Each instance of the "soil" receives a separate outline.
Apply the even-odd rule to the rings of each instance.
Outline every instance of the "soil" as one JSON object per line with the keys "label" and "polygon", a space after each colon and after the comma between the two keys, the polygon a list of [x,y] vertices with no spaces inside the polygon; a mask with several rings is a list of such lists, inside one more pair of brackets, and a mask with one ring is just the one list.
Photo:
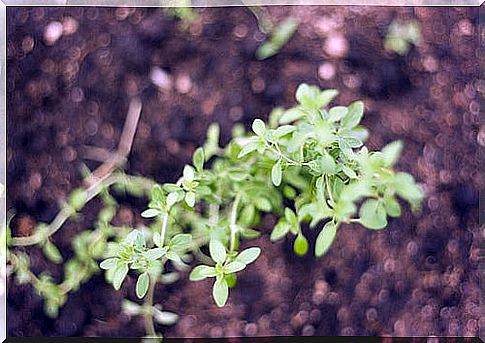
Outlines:
{"label": "soil", "polygon": [[[256,117],[265,118],[274,106],[293,106],[295,89],[301,81],[341,91],[335,102],[345,104],[358,99],[364,100],[366,108],[364,123],[370,130],[369,149],[378,149],[394,139],[403,139],[406,145],[397,167],[414,175],[428,194],[421,213],[414,217],[406,205],[401,218],[391,220],[387,229],[377,232],[352,224],[341,229],[331,250],[322,258],[295,256],[291,249],[292,239],[272,244],[268,236],[275,219],[267,215],[261,228],[262,237],[244,244],[261,246],[264,253],[238,280],[226,307],[217,309],[210,295],[211,281],[189,282],[185,275],[173,285],[156,287],[155,301],[182,317],[174,327],[156,326],[166,337],[268,336],[277,335],[338,335],[477,336],[480,315],[478,194],[484,184],[478,163],[478,148],[485,145],[485,133],[479,122],[479,100],[485,89],[484,81],[479,79],[479,8],[317,7],[269,7],[271,18],[279,20],[291,14],[302,21],[297,33],[276,56],[261,62],[253,56],[264,36],[258,29],[256,20],[246,8],[199,8],[199,20],[184,31],[177,20],[154,8],[7,8],[8,207],[17,210],[12,226],[15,235],[28,235],[37,222],[52,220],[58,210],[58,201],[81,183],[80,165],[84,163],[93,170],[97,164],[82,157],[84,144],[110,149],[116,147],[131,96],[140,95],[144,108],[126,171],[151,177],[162,183],[175,180],[195,148],[203,143],[209,123],[220,123],[223,145],[230,139],[231,127],[238,122],[248,125]],[[135,299],[133,277],[117,292],[98,275],[72,294],[56,320],[47,318],[42,309],[42,301],[30,287],[8,282],[8,333],[12,336],[95,336],[132,337],[144,335],[142,319],[121,314],[120,303],[124,296]],[[383,40],[391,20],[417,19],[423,35],[422,43],[403,57],[384,51]],[[65,256],[72,255],[71,238],[92,223],[98,205],[90,204],[80,221],[68,223],[52,238]],[[123,213],[117,220],[131,226],[143,222],[138,214],[145,204],[123,198]],[[37,247],[28,249],[35,274],[47,269],[59,280],[63,269],[46,261]],[[44,29],[53,21],[64,22],[64,34],[49,46],[44,38]],[[151,70],[158,66],[170,76],[157,87],[150,79]],[[305,228],[313,245],[317,233]]]}

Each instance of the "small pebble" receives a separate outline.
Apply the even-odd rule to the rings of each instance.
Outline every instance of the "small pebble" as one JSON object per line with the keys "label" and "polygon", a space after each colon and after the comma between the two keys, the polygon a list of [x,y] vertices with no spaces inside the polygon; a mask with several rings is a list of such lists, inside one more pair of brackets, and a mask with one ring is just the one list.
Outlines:
{"label": "small pebble", "polygon": [[57,21],[52,21],[54,22],[50,22],[45,28],[44,31],[44,35],[43,35],[45,43],[48,45],[54,45],[61,37],[63,33],[63,24]]}
{"label": "small pebble", "polygon": [[336,72],[335,68],[333,64],[329,62],[325,62],[319,66],[318,73],[319,77],[324,80],[329,80],[333,79],[336,73]]}
{"label": "small pebble", "polygon": [[305,325],[302,330],[302,336],[313,336],[315,332],[315,328],[311,325]]}
{"label": "small pebble", "polygon": [[70,35],[74,34],[77,30],[79,26],[77,20],[69,16],[67,17],[65,17],[62,22],[63,32],[64,35]]}
{"label": "small pebble", "polygon": [[166,72],[160,68],[158,67],[153,67],[150,73],[150,79],[154,85],[158,87],[159,89],[168,91],[172,88],[172,84],[173,84],[171,76]]}
{"label": "small pebble", "polygon": [[244,334],[247,336],[255,336],[257,332],[258,328],[256,324],[254,323],[249,323],[245,325],[244,330]]}
{"label": "small pebble", "polygon": [[185,74],[182,74],[176,78],[175,84],[175,88],[179,93],[184,94],[188,93],[192,88],[192,82],[191,77]]}
{"label": "small pebble", "polygon": [[348,48],[348,43],[346,39],[343,34],[337,33],[333,33],[329,35],[324,44],[324,51],[331,57],[338,58],[342,58],[347,54]]}

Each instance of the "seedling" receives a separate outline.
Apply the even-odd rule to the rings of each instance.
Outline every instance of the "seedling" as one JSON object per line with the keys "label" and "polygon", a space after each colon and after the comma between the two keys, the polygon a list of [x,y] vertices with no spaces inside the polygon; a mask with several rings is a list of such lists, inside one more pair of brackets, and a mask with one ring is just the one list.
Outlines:
{"label": "seedling", "polygon": [[416,21],[409,21],[405,23],[401,23],[395,20],[390,25],[384,43],[385,48],[390,51],[394,51],[396,53],[400,55],[406,55],[409,51],[412,45],[416,46],[420,44],[421,39],[421,35],[419,23]]}
{"label": "seedling", "polygon": [[[320,230],[312,251],[318,258],[329,252],[339,229],[346,224],[357,223],[371,230],[384,229],[390,218],[401,216],[401,206],[397,197],[407,200],[413,211],[418,209],[424,194],[410,174],[393,170],[403,147],[402,141],[391,142],[380,151],[369,151],[363,144],[369,133],[360,123],[364,113],[363,101],[356,101],[347,106],[328,106],[339,93],[335,90],[323,90],[303,83],[296,91],[297,106],[286,110],[278,108],[271,113],[268,124],[260,119],[254,119],[250,134],[238,127],[231,142],[225,147],[219,147],[219,127],[214,124],[209,127],[207,142],[194,152],[192,162],[184,167],[180,179],[175,183],[158,184],[148,178],[129,176],[116,172],[93,188],[75,190],[63,209],[69,217],[81,211],[86,202],[97,196],[105,202],[94,229],[82,232],[73,241],[74,256],[65,265],[65,280],[58,285],[45,273],[37,277],[29,270],[29,256],[17,250],[9,252],[9,261],[19,283],[29,282],[45,300],[46,313],[54,317],[65,302],[68,293],[78,287],[100,269],[106,270],[106,279],[118,290],[128,276],[136,277],[135,296],[145,299],[142,305],[126,300],[122,306],[127,314],[144,316],[147,337],[162,337],[155,329],[153,321],[166,325],[175,323],[177,314],[161,310],[153,301],[156,283],[171,283],[190,270],[189,280],[200,282],[213,278],[212,296],[216,306],[221,307],[227,303],[230,289],[236,285],[237,277],[257,259],[261,252],[259,247],[240,248],[241,241],[259,236],[258,228],[262,214],[272,212],[278,219],[270,236],[270,240],[293,239],[293,251],[298,255],[307,255],[311,245],[301,229],[303,223],[309,223],[310,229]],[[141,214],[147,225],[136,228],[116,228],[110,223],[117,209],[116,199],[111,195],[111,190],[149,197],[148,207]],[[60,227],[55,221],[50,224],[40,224],[32,236],[9,238],[9,246],[41,245],[47,257],[55,263],[62,263],[63,257],[49,238]],[[169,262],[176,272],[166,273]],[[209,256],[203,253],[208,245]]]}

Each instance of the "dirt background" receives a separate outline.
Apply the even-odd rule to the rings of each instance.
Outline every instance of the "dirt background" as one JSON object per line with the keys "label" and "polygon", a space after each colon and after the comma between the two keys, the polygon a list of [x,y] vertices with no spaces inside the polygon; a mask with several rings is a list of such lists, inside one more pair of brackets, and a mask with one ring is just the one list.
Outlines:
{"label": "dirt background", "polygon": [[[82,145],[92,145],[110,149],[116,147],[131,97],[140,95],[144,108],[126,171],[165,182],[175,180],[196,147],[202,144],[209,123],[220,123],[223,145],[229,140],[231,127],[238,121],[248,126],[255,117],[265,118],[274,106],[293,106],[295,89],[302,81],[341,91],[335,103],[346,104],[360,98],[366,105],[364,124],[372,131],[368,146],[374,150],[395,139],[403,139],[406,147],[397,168],[412,173],[428,194],[421,214],[414,217],[406,206],[400,219],[391,220],[387,229],[377,233],[352,224],[342,227],[330,252],[322,259],[296,257],[291,250],[291,240],[271,244],[268,235],[275,220],[268,215],[262,226],[263,237],[245,244],[262,246],[264,254],[240,278],[225,308],[217,309],[210,295],[211,281],[192,283],[184,276],[174,285],[157,287],[155,301],[181,316],[179,323],[170,327],[156,326],[166,337],[195,337],[294,335],[477,335],[480,315],[478,193],[484,184],[478,163],[478,148],[485,145],[485,130],[479,123],[480,100],[485,89],[485,82],[479,79],[479,8],[270,7],[271,18],[279,20],[291,14],[303,21],[294,37],[276,56],[261,62],[253,56],[263,37],[252,14],[245,8],[199,8],[199,20],[184,31],[176,19],[165,16],[160,9],[94,8],[7,8],[8,206],[18,212],[11,226],[15,235],[27,235],[38,221],[51,221],[58,210],[58,201],[81,183],[80,162],[93,169],[97,163],[83,159]],[[100,336],[131,337],[144,335],[142,320],[119,312],[123,296],[135,299],[133,277],[117,292],[98,275],[72,294],[55,321],[43,314],[42,301],[30,287],[8,282],[8,333],[12,336]],[[394,18],[419,20],[424,41],[403,57],[384,51],[383,38],[390,23]],[[52,238],[65,256],[72,254],[70,239],[93,221],[96,206],[90,206],[81,222],[69,223]],[[132,225],[143,222],[138,213],[144,204],[125,201],[117,221]],[[36,274],[47,268],[58,279],[62,277],[62,269],[46,261],[37,248],[28,249]],[[55,30],[46,36],[46,27],[55,20],[63,23],[63,35],[53,43]],[[160,68],[168,77],[151,79],[153,68]],[[307,230],[313,248],[316,232]]]}

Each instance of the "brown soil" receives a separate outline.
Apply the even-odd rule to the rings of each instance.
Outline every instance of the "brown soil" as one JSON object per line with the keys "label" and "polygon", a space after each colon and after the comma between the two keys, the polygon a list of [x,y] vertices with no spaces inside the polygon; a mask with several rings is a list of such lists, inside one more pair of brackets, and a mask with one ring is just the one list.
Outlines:
{"label": "brown soil", "polygon": [[[12,226],[15,235],[27,235],[37,221],[50,221],[58,210],[58,201],[81,183],[80,163],[94,169],[96,163],[82,159],[81,146],[116,147],[131,95],[141,95],[144,107],[127,168],[127,172],[149,176],[161,182],[174,181],[196,147],[202,143],[209,123],[216,121],[221,125],[222,143],[227,143],[234,122],[248,124],[256,117],[266,118],[273,106],[292,106],[297,85],[306,82],[340,90],[337,104],[363,98],[366,108],[364,123],[373,133],[367,145],[374,150],[393,140],[404,139],[405,149],[397,167],[413,174],[428,194],[421,214],[414,217],[406,206],[401,218],[392,220],[387,229],[377,233],[358,226],[342,227],[330,252],[324,258],[296,257],[291,250],[291,240],[272,244],[268,237],[273,219],[268,215],[262,227],[263,237],[245,244],[262,246],[264,253],[252,267],[242,273],[225,309],[217,309],[210,295],[210,281],[190,283],[184,275],[175,285],[157,287],[155,300],[182,317],[174,327],[156,327],[168,337],[198,337],[280,335],[478,335],[479,310],[478,259],[479,253],[478,190],[484,188],[477,157],[478,147],[485,144],[483,128],[479,130],[479,100],[485,88],[479,79],[478,46],[479,8],[393,8],[349,7],[271,7],[272,18],[280,19],[292,13],[303,21],[295,37],[273,58],[258,62],[253,55],[263,37],[254,18],[246,8],[208,8],[200,11],[200,20],[184,32],[177,21],[164,15],[159,9],[71,8],[8,8],[8,81],[8,207],[18,211]],[[44,315],[41,298],[29,287],[8,283],[8,333],[13,336],[107,336],[130,337],[144,335],[142,320],[121,314],[119,305],[125,295],[135,300],[132,277],[118,293],[98,275],[73,293],[55,321]],[[392,18],[418,19],[423,35],[423,43],[402,57],[384,51],[382,40]],[[53,237],[65,257],[71,255],[71,238],[92,223],[97,204],[89,205],[82,220],[67,225]],[[70,17],[79,24],[74,33],[63,36],[50,47],[43,40],[44,29],[50,22]],[[37,248],[28,249],[36,274],[47,268],[58,279],[63,269],[48,263]],[[162,68],[174,79],[169,89],[160,92],[148,76],[153,65]],[[124,214],[119,220],[131,224],[142,222],[138,214],[145,204],[123,198]],[[332,41],[341,48],[330,50],[325,44]],[[317,233],[306,229],[313,243]]]}

